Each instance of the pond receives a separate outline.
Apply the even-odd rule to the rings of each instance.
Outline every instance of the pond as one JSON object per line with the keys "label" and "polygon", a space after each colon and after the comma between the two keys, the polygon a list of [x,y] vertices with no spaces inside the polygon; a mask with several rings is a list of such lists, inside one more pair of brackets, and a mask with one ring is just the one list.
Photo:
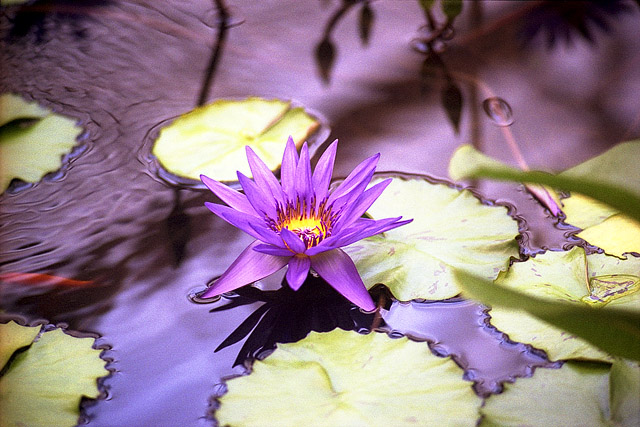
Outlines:
{"label": "pond", "polygon": [[[511,341],[489,325],[484,307],[458,297],[441,301],[396,302],[381,288],[371,290],[389,303],[381,318],[358,311],[325,285],[303,287],[295,297],[286,288],[279,291],[285,303],[273,303],[249,338],[236,335],[237,342],[215,351],[262,303],[263,293],[241,290],[205,305],[192,298],[223,272],[253,239],[207,210],[203,203],[217,200],[211,192],[171,185],[149,166],[148,145],[156,127],[197,107],[219,32],[218,5],[226,3],[229,18],[222,47],[205,99],[259,97],[292,100],[319,114],[331,132],[326,141],[340,140],[333,177],[345,177],[362,160],[381,152],[377,170],[430,176],[450,182],[447,165],[457,147],[466,143],[505,163],[517,165],[509,144],[514,141],[530,168],[560,171],[581,163],[620,142],[640,137],[640,41],[636,35],[640,13],[635,2],[580,2],[564,9],[541,2],[466,2],[450,33],[428,45],[425,14],[417,1],[382,0],[369,3],[373,16],[367,44],[360,35],[362,1],[283,1],[173,2],[95,0],[76,2],[50,0],[0,8],[0,93],[13,92],[79,122],[83,132],[64,169],[31,186],[15,181],[0,197],[0,273],[39,273],[91,282],[82,286],[0,283],[0,315],[27,324],[50,323],[96,337],[111,374],[100,382],[101,398],[83,403],[81,422],[93,426],[214,425],[214,398],[224,392],[223,380],[245,372],[243,360],[264,355],[278,342],[298,341],[311,330],[327,331],[337,326],[364,331],[376,326],[428,343],[436,355],[452,355],[481,397],[501,391],[503,382],[530,375],[537,366],[557,366],[540,350]],[[562,224],[520,185],[477,181],[474,190],[485,200],[508,206],[520,226],[519,251],[523,257],[550,249],[558,251],[583,242],[572,236],[577,229]],[[332,18],[339,16],[329,33],[335,56],[323,80],[316,51]],[[265,292],[279,289],[285,270],[258,283]],[[448,85],[456,87],[442,101]],[[319,56],[327,67],[327,51]]]}

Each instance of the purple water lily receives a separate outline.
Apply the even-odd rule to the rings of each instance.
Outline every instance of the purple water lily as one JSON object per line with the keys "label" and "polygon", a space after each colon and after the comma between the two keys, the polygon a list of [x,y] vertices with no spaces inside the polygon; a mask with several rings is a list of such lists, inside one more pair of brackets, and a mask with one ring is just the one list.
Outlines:
{"label": "purple water lily", "polygon": [[334,141],[322,155],[312,174],[307,144],[303,145],[299,156],[291,136],[287,142],[281,166],[281,183],[249,146],[245,147],[253,181],[239,171],[237,175],[244,194],[201,174],[201,181],[228,206],[206,202],[206,206],[216,215],[255,238],[216,282],[200,296],[204,298],[212,297],[235,289],[266,277],[288,265],[286,280],[293,290],[299,289],[311,268],[351,302],[368,311],[376,308],[352,260],[341,248],[364,238],[407,224],[412,220],[400,221],[401,217],[376,220],[361,217],[392,180],[387,179],[367,189],[379,158],[378,154],[364,161],[333,191],[329,190],[338,141]]}

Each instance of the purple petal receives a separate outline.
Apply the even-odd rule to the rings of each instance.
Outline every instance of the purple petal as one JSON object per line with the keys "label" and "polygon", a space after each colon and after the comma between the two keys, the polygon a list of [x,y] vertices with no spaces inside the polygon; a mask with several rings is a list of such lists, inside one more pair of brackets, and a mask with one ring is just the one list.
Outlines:
{"label": "purple petal", "polygon": [[232,208],[249,214],[253,214],[253,209],[245,195],[223,184],[204,175],[200,175],[202,182],[220,199]]}
{"label": "purple petal", "polygon": [[350,193],[356,189],[362,187],[363,181],[365,184],[365,188],[369,181],[377,164],[380,155],[379,153],[375,155],[359,164],[347,177],[331,194],[328,201],[329,205],[330,205],[336,200]]}
{"label": "purple petal", "polygon": [[277,216],[276,207],[276,200],[262,188],[258,187],[256,183],[251,180],[239,171],[237,173],[238,179],[245,193],[248,200],[253,207],[256,213],[260,216],[267,216],[273,218]]}
{"label": "purple petal", "polygon": [[283,191],[291,200],[295,199],[295,175],[298,162],[298,155],[295,144],[291,136],[289,136],[283,156],[281,168],[281,186]]}
{"label": "purple petal", "polygon": [[377,308],[363,283],[353,262],[345,252],[340,249],[335,250],[321,253],[311,257],[311,265],[314,270],[335,289],[353,303],[367,311],[372,311]]}
{"label": "purple petal", "polygon": [[306,245],[302,241],[296,234],[286,228],[280,229],[280,235],[288,247],[293,251],[300,254],[304,253],[306,249]]}
{"label": "purple petal", "polygon": [[255,153],[249,146],[246,146],[247,157],[254,180],[259,187],[264,188],[268,188],[273,197],[279,202],[283,203],[284,199],[282,189],[279,182],[268,167]]}
{"label": "purple petal", "polygon": [[252,215],[237,211],[230,207],[225,206],[208,202],[205,202],[205,206],[212,212],[227,222],[245,232],[255,238],[260,240],[260,235],[254,231],[254,227],[263,227],[261,223],[262,220]]}
{"label": "purple petal", "polygon": [[306,254],[311,256],[351,244],[357,241],[389,230],[407,224],[413,220],[399,221],[401,217],[380,220],[362,219],[358,219],[355,223],[336,234],[324,240],[317,246],[307,249]]}
{"label": "purple petal", "polygon": [[288,249],[282,248],[268,244],[260,244],[252,248],[256,251],[267,254],[277,256],[286,256],[290,257],[294,255],[292,251]]}
{"label": "purple petal", "polygon": [[397,221],[402,217],[397,217],[393,222],[377,224],[375,227],[371,227],[361,231],[352,234],[343,238],[339,239],[335,244],[337,247],[341,247],[349,245],[358,241],[390,230],[407,224],[413,221],[413,219],[406,220],[402,221]]}
{"label": "purple petal", "polygon": [[313,186],[317,199],[319,204],[327,195],[333,171],[337,148],[338,140],[336,139],[325,151],[317,162],[313,175]]}
{"label": "purple petal", "polygon": [[238,288],[261,279],[274,273],[287,264],[289,258],[264,254],[253,249],[260,242],[253,242],[242,252],[218,280],[201,295],[202,298],[209,298]]}
{"label": "purple petal", "polygon": [[388,186],[392,180],[390,178],[377,184],[363,192],[348,211],[341,216],[335,226],[335,230],[336,232],[345,227],[350,225],[363,215]]}
{"label": "purple petal", "polygon": [[256,237],[260,240],[266,243],[285,249],[286,247],[280,235],[267,226],[265,225],[259,225],[254,222],[249,224],[259,237]]}
{"label": "purple petal", "polygon": [[293,256],[289,261],[288,265],[288,269],[286,275],[286,279],[289,285],[294,291],[298,290],[306,278],[308,274],[311,263],[309,257],[305,256]]}
{"label": "purple petal", "polygon": [[313,187],[311,170],[310,161],[307,143],[305,142],[302,147],[296,171],[295,182],[295,189],[296,195],[300,197],[303,200],[310,201],[313,194]]}

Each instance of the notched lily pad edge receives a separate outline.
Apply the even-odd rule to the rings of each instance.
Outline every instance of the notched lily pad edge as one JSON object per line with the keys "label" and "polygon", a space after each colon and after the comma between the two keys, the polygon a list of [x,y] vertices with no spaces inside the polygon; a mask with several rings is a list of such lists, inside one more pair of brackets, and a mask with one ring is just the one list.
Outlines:
{"label": "notched lily pad edge", "polygon": [[[0,198],[4,195],[14,195],[36,186],[42,182],[56,182],[62,180],[67,174],[72,163],[83,154],[89,150],[89,132],[86,125],[86,120],[81,119],[76,115],[70,115],[62,113],[55,105],[43,106],[40,101],[27,98],[22,94],[17,92],[7,92],[20,96],[29,102],[35,102],[40,107],[45,109],[50,114],[54,114],[59,115],[74,121],[76,126],[81,130],[75,139],[75,143],[71,151],[61,156],[61,165],[59,169],[47,173],[38,182],[28,182],[18,178],[13,178],[9,186],[5,191],[0,193]],[[15,119],[2,126],[9,126],[26,119]],[[40,120],[41,118],[30,117],[25,120]]]}
{"label": "notched lily pad edge", "polygon": [[89,146],[87,144],[89,133],[83,126],[83,131],[76,139],[76,144],[72,150],[61,157],[61,166],[58,170],[45,174],[38,182],[27,182],[17,178],[13,178],[9,186],[4,192],[0,194],[15,195],[32,188],[43,182],[57,182],[62,180],[67,174],[73,162],[83,154],[89,150]]}
{"label": "notched lily pad edge", "polygon": [[[454,182],[447,179],[426,174],[412,173],[391,170],[375,172],[372,181],[376,179],[397,178],[403,180],[423,180],[434,185],[444,185],[452,189],[460,191],[467,191],[483,205],[493,207],[505,207],[507,210],[507,215],[517,222],[518,226],[518,234],[515,238],[518,246],[520,258],[510,257],[508,267],[509,267],[515,262],[521,262],[526,261],[529,257],[524,248],[530,237],[530,230],[525,218],[518,214],[515,205],[504,201],[497,201],[485,198],[479,191],[473,187]],[[406,301],[397,300],[393,295],[393,300],[399,303],[424,302],[437,302],[450,301],[457,298],[464,300],[459,292],[457,296],[443,300],[431,300],[419,298]],[[344,180],[344,177],[332,181],[332,188]],[[376,286],[382,285],[387,286],[383,283],[378,283],[373,285],[371,289]]]}
{"label": "notched lily pad edge", "polygon": [[[138,158],[144,161],[151,177],[159,182],[172,188],[208,191],[207,187],[200,181],[177,175],[170,172],[161,164],[159,160],[152,152],[154,144],[163,128],[169,126],[187,112],[179,115],[167,118],[155,125],[146,133],[141,147],[138,151]],[[318,111],[307,107],[296,99],[289,99],[290,109],[302,108],[304,112],[318,121],[318,127],[311,132],[305,140],[308,144],[310,158],[313,158],[322,147],[328,144],[328,138],[331,132],[328,120]],[[256,97],[263,98],[258,95],[251,95],[244,97],[217,98],[209,102],[226,101],[241,101]],[[233,189],[241,191],[241,184],[237,181],[223,182]],[[263,97],[268,100],[286,100],[275,97]],[[279,169],[275,173],[279,177]]]}
{"label": "notched lily pad edge", "polygon": [[472,374],[473,369],[458,354],[449,352],[439,347],[438,343],[428,338],[420,337],[394,329],[390,325],[386,325],[384,329],[376,332],[385,332],[392,338],[399,338],[406,337],[414,342],[426,342],[432,353],[439,357],[450,357],[464,372],[463,378],[473,382],[473,391],[480,397],[485,399],[492,395],[503,393],[504,383],[513,383],[519,378],[528,378],[532,376],[537,368],[560,368],[564,361],[550,361],[545,351],[534,347],[529,344],[511,340],[508,335],[490,323],[490,308],[459,295],[445,300],[422,300],[400,301],[394,300],[398,304],[403,305],[422,304],[426,305],[435,304],[465,304],[472,303],[481,308],[480,320],[482,321],[481,327],[490,335],[503,345],[511,346],[519,348],[521,353],[526,353],[538,359],[526,366],[525,375],[511,374],[496,383],[498,387],[495,392],[483,392],[478,389],[479,382]]}
{"label": "notched lily pad edge", "polygon": [[[98,403],[109,398],[109,386],[104,384],[116,373],[116,368],[114,365],[115,360],[111,354],[112,346],[105,342],[98,342],[103,340],[103,337],[96,333],[78,331],[69,329],[66,323],[53,324],[44,319],[39,319],[30,321],[24,316],[13,313],[0,313],[0,325],[13,321],[21,326],[28,327],[41,327],[33,342],[38,341],[43,334],[60,328],[65,334],[75,338],[92,338],[95,340],[92,348],[101,351],[99,356],[105,363],[104,369],[109,373],[97,378],[96,387],[99,392],[98,398],[89,398],[82,395],[78,410],[79,410],[78,425],[88,424],[89,420],[86,409]],[[16,350],[2,370],[2,374],[9,370],[15,355],[27,350],[31,345]]]}
{"label": "notched lily pad edge", "polygon": [[[369,330],[365,333],[354,330],[350,332],[366,335],[373,333],[385,334],[391,339],[407,338],[408,340],[426,345],[434,356],[440,358],[449,358],[461,369],[463,373],[461,378],[472,383],[471,387],[476,395],[484,401],[492,395],[502,393],[502,385],[507,382],[512,384],[518,378],[527,378],[533,376],[536,367],[555,368],[560,368],[564,362],[551,362],[544,356],[531,351],[534,355],[542,357],[549,362],[543,366],[534,365],[529,368],[525,376],[512,376],[499,383],[500,391],[496,393],[483,394],[478,392],[477,387],[478,381],[471,376],[469,366],[464,366],[459,355],[441,351],[436,347],[437,343],[429,339],[417,337],[409,333],[404,333],[395,329],[384,323],[383,326]],[[221,404],[219,399],[228,392],[227,382],[236,378],[243,377],[251,374],[254,362],[264,360],[277,349],[270,349],[262,352],[251,359],[246,359],[242,366],[242,372],[221,377],[219,382],[215,384],[213,392],[208,401],[208,406],[204,417],[207,421],[218,422],[215,414]],[[444,301],[448,303],[469,302],[460,297],[454,297]],[[538,350],[526,344],[508,341],[513,344],[522,346],[529,350]],[[397,303],[407,305],[417,302],[413,301],[397,301]],[[442,303],[443,301],[432,301],[428,300],[423,303]],[[502,332],[495,330],[500,334],[504,335]],[[478,417],[482,416],[479,411]]]}

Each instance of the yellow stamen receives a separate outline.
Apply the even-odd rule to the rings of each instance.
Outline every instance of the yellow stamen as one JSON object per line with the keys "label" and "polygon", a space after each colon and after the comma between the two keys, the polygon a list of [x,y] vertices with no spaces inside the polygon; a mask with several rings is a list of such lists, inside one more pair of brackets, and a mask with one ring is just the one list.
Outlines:
{"label": "yellow stamen", "polygon": [[331,235],[331,226],[334,219],[330,208],[325,210],[326,203],[321,203],[316,211],[314,201],[309,206],[305,202],[301,203],[299,199],[294,202],[290,202],[283,206],[278,206],[278,215],[277,220],[271,220],[271,228],[278,232],[285,228],[294,233],[300,238],[307,248],[315,246],[327,237]]}

